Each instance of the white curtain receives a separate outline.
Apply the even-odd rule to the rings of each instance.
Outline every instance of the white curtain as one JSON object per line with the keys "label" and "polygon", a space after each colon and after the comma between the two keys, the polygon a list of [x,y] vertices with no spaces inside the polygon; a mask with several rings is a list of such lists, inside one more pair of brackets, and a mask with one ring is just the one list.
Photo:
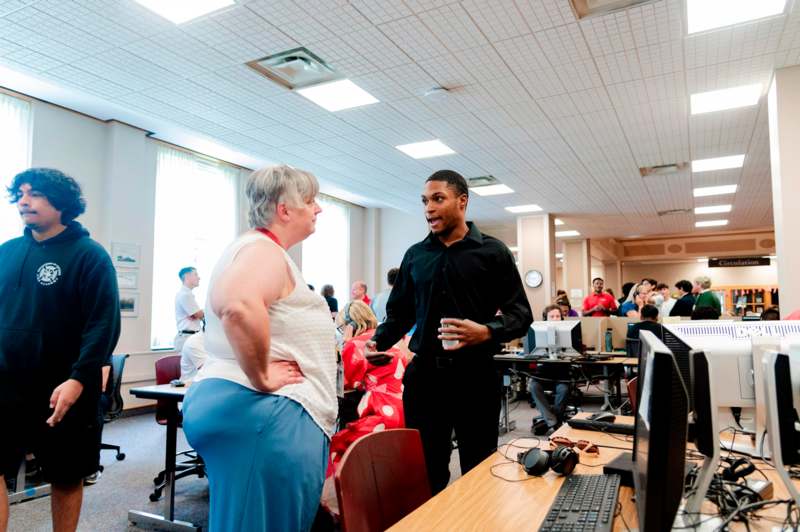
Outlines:
{"label": "white curtain", "polygon": [[208,281],[214,266],[222,251],[236,237],[237,213],[237,184],[238,170],[230,165],[215,162],[193,154],[162,146],[158,150],[157,160],[152,322],[151,345],[154,349],[172,347],[176,329],[174,298],[180,286],[178,273],[181,268],[189,266],[197,268],[201,281],[194,293],[200,307],[204,309]]}
{"label": "white curtain", "polygon": [[9,203],[6,190],[15,175],[30,166],[31,111],[29,102],[0,93],[0,197],[0,242],[22,235],[22,224],[15,206]]}
{"label": "white curtain", "polygon": [[317,218],[315,232],[302,243],[302,267],[303,275],[307,283],[314,285],[315,290],[318,294],[324,284],[332,284],[340,309],[350,298],[349,276],[350,266],[350,208],[348,204],[327,196],[320,195],[317,199],[322,211]]}

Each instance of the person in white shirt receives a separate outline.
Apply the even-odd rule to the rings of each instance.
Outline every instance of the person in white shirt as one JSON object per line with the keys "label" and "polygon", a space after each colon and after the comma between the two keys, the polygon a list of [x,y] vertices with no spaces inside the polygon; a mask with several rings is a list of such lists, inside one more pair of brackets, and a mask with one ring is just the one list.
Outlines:
{"label": "person in white shirt", "polygon": [[208,353],[205,348],[204,333],[201,331],[188,337],[183,346],[181,352],[181,362],[180,364],[181,370],[180,381],[187,382],[193,380],[198,371],[203,365],[208,357]]}
{"label": "person in white shirt", "polygon": [[663,301],[659,308],[659,314],[662,316],[669,316],[672,309],[676,301],[671,294],[669,285],[662,283],[657,284],[656,291],[662,295]]}
{"label": "person in white shirt", "polygon": [[195,267],[185,267],[180,270],[179,275],[182,285],[175,298],[175,311],[177,327],[177,333],[174,342],[174,347],[176,351],[180,353],[188,337],[202,330],[203,326],[204,312],[197,302],[192,291],[195,288],[199,285],[200,278]]}
{"label": "person in white shirt", "polygon": [[387,273],[387,281],[389,288],[377,294],[374,299],[371,305],[371,309],[378,319],[378,323],[384,322],[386,318],[386,304],[399,272],[399,268],[391,268]]}

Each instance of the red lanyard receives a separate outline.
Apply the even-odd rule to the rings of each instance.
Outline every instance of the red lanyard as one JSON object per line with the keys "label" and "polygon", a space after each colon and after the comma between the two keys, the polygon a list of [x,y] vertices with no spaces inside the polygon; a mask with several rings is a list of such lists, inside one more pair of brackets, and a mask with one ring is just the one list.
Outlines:
{"label": "red lanyard", "polygon": [[256,228],[257,231],[260,232],[268,237],[281,247],[283,248],[284,247],[277,236],[274,233],[267,229],[258,227],[260,228]]}

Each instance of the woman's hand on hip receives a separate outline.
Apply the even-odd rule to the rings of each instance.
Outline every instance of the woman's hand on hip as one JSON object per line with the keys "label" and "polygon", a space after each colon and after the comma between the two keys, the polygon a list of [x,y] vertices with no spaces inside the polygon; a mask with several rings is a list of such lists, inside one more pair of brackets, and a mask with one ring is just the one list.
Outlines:
{"label": "woman's hand on hip", "polygon": [[298,384],[304,381],[304,375],[296,362],[280,360],[278,361],[271,361],[268,363],[267,376],[259,384],[253,383],[259,391],[270,393],[278,390],[285,386],[293,384]]}

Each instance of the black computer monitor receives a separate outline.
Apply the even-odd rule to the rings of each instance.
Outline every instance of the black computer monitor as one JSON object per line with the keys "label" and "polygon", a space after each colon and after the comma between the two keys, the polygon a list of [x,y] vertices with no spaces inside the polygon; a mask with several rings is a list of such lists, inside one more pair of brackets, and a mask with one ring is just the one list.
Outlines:
{"label": "black computer monitor", "polygon": [[795,423],[798,419],[798,415],[794,408],[793,399],[798,390],[793,390],[789,356],[785,354],[778,354],[775,358],[773,369],[775,381],[775,389],[774,394],[777,410],[778,435],[782,460],[784,465],[794,465],[800,463],[800,435],[795,428]]}
{"label": "black computer monitor", "polygon": [[666,346],[649,331],[641,331],[642,358],[644,362],[643,380],[639,385],[639,406],[635,421],[634,484],[639,527],[644,532],[670,530],[682,498],[684,487],[688,408],[688,393],[674,356]]}

